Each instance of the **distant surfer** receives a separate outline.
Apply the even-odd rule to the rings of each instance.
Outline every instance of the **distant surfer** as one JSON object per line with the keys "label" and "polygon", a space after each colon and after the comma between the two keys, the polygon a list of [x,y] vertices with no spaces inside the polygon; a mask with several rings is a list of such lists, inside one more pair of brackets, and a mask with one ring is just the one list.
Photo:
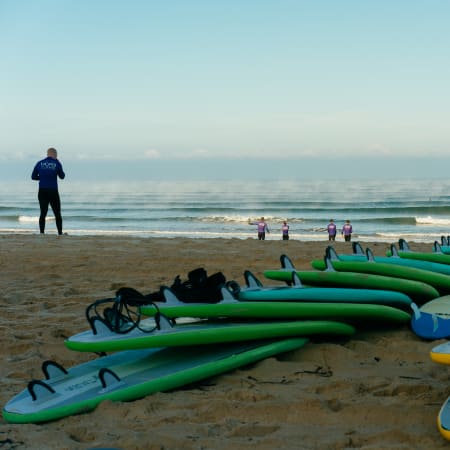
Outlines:
{"label": "distant surfer", "polygon": [[266,230],[269,234],[270,232],[269,228],[263,216],[259,221],[249,222],[250,225],[257,225],[258,239],[259,240],[265,240],[265,236]]}
{"label": "distant surfer", "polygon": [[334,223],[334,219],[330,219],[330,221],[328,225],[327,226],[328,236],[328,240],[331,241],[335,241],[337,230],[336,224]]}
{"label": "distant surfer", "polygon": [[282,234],[282,240],[289,240],[289,226],[287,223],[287,221],[283,221],[282,228],[281,226]]}
{"label": "distant surfer", "polygon": [[32,180],[39,181],[38,197],[40,208],[39,226],[41,235],[45,233],[45,224],[49,203],[54,213],[58,235],[62,235],[62,227],[61,204],[59,195],[57,178],[64,179],[65,175],[62,165],[57,157],[57,150],[50,147],[47,151],[47,157],[36,163],[31,176]]}
{"label": "distant surfer", "polygon": [[350,220],[346,220],[346,222],[343,226],[342,231],[342,235],[343,235],[346,242],[350,242],[353,229],[352,231],[352,226],[350,222]]}

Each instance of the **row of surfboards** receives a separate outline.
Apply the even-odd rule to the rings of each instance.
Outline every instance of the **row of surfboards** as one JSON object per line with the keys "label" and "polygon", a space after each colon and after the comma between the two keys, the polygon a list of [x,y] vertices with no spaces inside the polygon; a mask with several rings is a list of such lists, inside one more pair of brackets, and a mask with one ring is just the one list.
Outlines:
{"label": "row of surfboards", "polygon": [[[413,252],[405,240],[399,239],[399,251],[393,244],[386,253],[386,257],[375,257],[368,248],[365,253],[358,243],[353,243],[353,255],[338,255],[330,246],[323,261],[319,260],[312,261],[313,268],[327,271],[332,274],[338,272],[365,274],[367,276],[383,276],[411,280],[425,284],[428,288],[418,285],[414,287],[415,293],[409,292],[414,301],[410,302],[413,313],[411,320],[411,328],[418,336],[429,340],[450,338],[450,297],[449,293],[450,281],[450,236],[442,236],[440,245],[436,240],[430,252]],[[437,418],[438,428],[441,434],[445,439],[450,440],[450,398],[449,396],[440,409]],[[450,341],[436,346],[430,352],[430,356],[433,361],[446,365],[450,365]],[[278,272],[267,271],[264,276],[274,279],[288,279],[286,272],[282,277]],[[385,287],[392,289],[398,289],[385,278]],[[323,275],[328,278],[334,275]],[[281,262],[283,266],[291,267]],[[399,287],[405,292],[404,287]],[[300,279],[303,275],[299,273]],[[433,293],[430,288],[435,289]]]}
{"label": "row of surfboards", "polygon": [[[386,257],[373,257],[370,251],[363,252],[357,243],[353,245],[354,255],[337,255],[329,250],[330,261],[313,261],[313,267],[320,269],[331,267],[335,270],[353,270],[371,274],[381,274],[385,269],[378,264],[389,264],[414,269],[403,271],[397,267],[389,273],[393,276],[403,276],[429,284],[438,290],[439,296],[430,300],[426,298],[420,307],[415,303],[411,303],[413,314],[411,320],[411,328],[420,337],[431,340],[450,337],[450,295],[446,295],[450,278],[450,237],[441,237],[441,244],[435,242],[430,252],[412,252],[405,240],[399,241],[400,252],[394,246],[386,253]],[[445,439],[450,440],[450,397],[448,397],[438,412],[437,419],[438,428],[441,434]],[[446,365],[450,365],[450,342],[448,341],[432,348],[430,352],[431,359],[435,362]],[[377,264],[365,266],[344,264],[351,261],[356,262],[374,262]],[[437,276],[433,274],[439,274],[445,277]]]}
{"label": "row of surfboards", "polygon": [[[413,329],[418,335],[427,339],[450,338],[450,296],[444,296],[424,304],[420,309],[415,308],[411,324]],[[433,263],[444,264],[448,264],[446,256],[450,256],[450,236],[441,236],[441,244],[435,242],[431,253],[423,256]],[[450,440],[450,397],[448,397],[438,412],[437,421],[438,428],[441,434],[445,439]],[[430,352],[431,359],[439,364],[450,365],[450,342],[448,341],[432,348]],[[403,250],[406,252],[406,258],[409,254],[414,258],[420,258],[420,253],[412,252],[405,243]]]}
{"label": "row of surfboards", "polygon": [[[135,304],[135,311],[116,297],[100,304],[105,309],[88,319],[91,329],[65,339],[65,345],[71,350],[95,352],[117,352],[66,370],[55,362],[47,361],[42,365],[44,379],[30,381],[25,389],[4,406],[3,418],[16,423],[43,422],[90,410],[106,399],[128,401],[159,391],[167,391],[283,352],[299,349],[312,337],[347,338],[355,332],[355,328],[369,326],[392,326],[414,322],[418,310],[422,319],[427,316],[426,306],[439,300],[444,303],[444,295],[450,294],[450,273],[438,272],[450,267],[450,256],[435,248],[431,254],[447,256],[448,262],[429,261],[407,257],[415,253],[403,247],[406,243],[400,242],[400,252],[393,245],[385,260],[366,253],[355,243],[353,255],[337,255],[330,246],[323,261],[312,261],[313,271],[297,271],[288,257],[281,255],[281,268],[263,273],[267,278],[286,282],[288,286],[266,287],[249,272],[245,273],[246,286],[233,294],[225,286],[222,290],[223,300],[217,303],[182,303],[168,287],[163,289],[164,303]],[[427,267],[397,263],[401,260],[427,262]]]}
{"label": "row of surfboards", "polygon": [[[440,338],[438,336],[443,336],[447,339],[450,335],[449,319],[450,317],[450,296],[445,296],[432,301],[422,306],[418,312],[414,310],[413,329],[421,320],[429,322],[425,332],[425,338],[433,339]],[[443,437],[450,441],[450,396],[442,406],[438,414],[438,427]],[[434,347],[430,352],[431,359],[439,364],[450,365],[450,341]],[[438,255],[441,254],[450,255],[450,236],[441,236],[441,244],[435,242],[433,248],[433,253]],[[424,327],[420,327],[420,332],[423,333]],[[428,334],[432,326],[432,335]],[[410,252],[409,248],[405,248],[407,252]]]}

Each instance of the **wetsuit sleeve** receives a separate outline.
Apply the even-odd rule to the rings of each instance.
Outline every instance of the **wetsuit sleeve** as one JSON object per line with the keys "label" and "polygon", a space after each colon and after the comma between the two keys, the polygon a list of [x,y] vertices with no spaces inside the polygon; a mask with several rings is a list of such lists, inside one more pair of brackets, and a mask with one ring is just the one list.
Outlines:
{"label": "wetsuit sleeve", "polygon": [[37,180],[41,179],[39,177],[39,173],[37,169],[38,165],[36,164],[32,172],[31,176],[32,180]]}
{"label": "wetsuit sleeve", "polygon": [[58,175],[60,179],[64,179],[65,178],[65,174],[63,170],[62,164],[58,162],[58,168],[57,175]]}

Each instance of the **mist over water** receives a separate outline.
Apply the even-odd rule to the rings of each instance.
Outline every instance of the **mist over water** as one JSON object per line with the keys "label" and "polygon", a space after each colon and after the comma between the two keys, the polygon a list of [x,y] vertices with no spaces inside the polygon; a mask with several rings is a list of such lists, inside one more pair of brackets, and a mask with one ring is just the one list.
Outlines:
{"label": "mist over water", "polygon": [[[450,233],[450,182],[445,180],[346,180],[252,181],[157,181],[76,183],[63,181],[59,183],[65,232],[75,235],[129,235],[147,237],[218,237],[243,239],[256,237],[256,227],[247,223],[265,216],[271,230],[266,239],[281,239],[281,221],[288,220],[291,239],[310,240],[326,240],[325,228],[330,218],[334,218],[339,230],[347,219],[353,223],[354,240],[369,241],[394,241],[401,237],[411,241],[433,242]],[[0,233],[37,233],[39,210],[37,199],[37,185],[32,183],[9,183],[1,186],[0,203]],[[46,232],[56,233],[52,213],[50,209]]]}

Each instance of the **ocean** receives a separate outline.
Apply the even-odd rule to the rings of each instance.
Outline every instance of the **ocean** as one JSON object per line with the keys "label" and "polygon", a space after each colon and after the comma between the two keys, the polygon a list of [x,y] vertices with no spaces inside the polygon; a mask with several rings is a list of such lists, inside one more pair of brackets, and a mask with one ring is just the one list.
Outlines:
{"label": "ocean", "polygon": [[[124,235],[144,237],[233,238],[241,239],[256,238],[256,226],[248,223],[264,216],[272,232],[266,235],[267,240],[280,240],[282,220],[287,220],[290,227],[290,239],[310,241],[327,239],[325,228],[330,218],[334,218],[339,230],[347,219],[352,222],[354,233],[352,239],[362,241],[396,242],[399,238],[419,242],[432,242],[450,234],[450,181],[445,179],[411,180],[347,180],[239,181],[170,181],[74,183],[66,179],[60,183],[64,232],[73,235]],[[38,219],[37,182],[0,183],[0,234],[38,234]],[[50,208],[45,232],[56,234],[56,228]]]}

